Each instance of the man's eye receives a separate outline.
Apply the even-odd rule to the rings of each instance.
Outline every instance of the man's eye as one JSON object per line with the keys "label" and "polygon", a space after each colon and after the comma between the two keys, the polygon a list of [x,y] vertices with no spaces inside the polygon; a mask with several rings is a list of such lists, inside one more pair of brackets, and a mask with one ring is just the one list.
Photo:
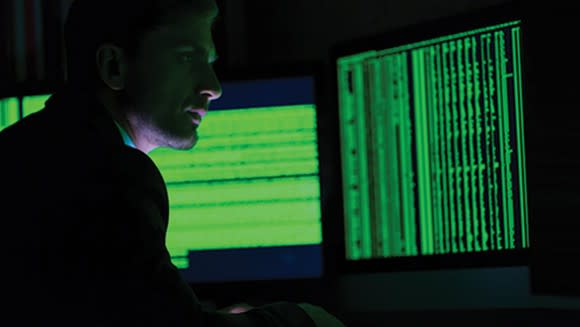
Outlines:
{"label": "man's eye", "polygon": [[195,55],[192,53],[183,53],[179,55],[179,60],[184,63],[190,63],[194,61],[195,61]]}

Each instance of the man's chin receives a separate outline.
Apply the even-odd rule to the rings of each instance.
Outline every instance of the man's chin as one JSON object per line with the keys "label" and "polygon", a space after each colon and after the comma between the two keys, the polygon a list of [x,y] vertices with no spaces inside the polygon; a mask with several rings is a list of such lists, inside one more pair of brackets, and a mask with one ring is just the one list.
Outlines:
{"label": "man's chin", "polygon": [[190,150],[195,146],[197,142],[196,138],[185,139],[181,138],[175,138],[167,139],[167,138],[162,142],[158,142],[156,147],[161,148],[167,148],[177,150]]}
{"label": "man's chin", "polygon": [[197,138],[195,135],[194,137],[187,139],[182,139],[173,143],[170,147],[176,150],[190,150],[194,148],[197,143]]}
{"label": "man's chin", "polygon": [[193,148],[196,144],[198,140],[198,135],[196,130],[178,133],[176,131],[170,132],[167,129],[165,133],[160,133],[159,137],[156,140],[159,147],[168,148],[178,150],[189,150]]}
{"label": "man's chin", "polygon": [[173,143],[169,145],[165,146],[167,147],[176,150],[190,150],[194,148],[195,144],[195,142],[190,142],[188,143],[182,142],[178,143]]}

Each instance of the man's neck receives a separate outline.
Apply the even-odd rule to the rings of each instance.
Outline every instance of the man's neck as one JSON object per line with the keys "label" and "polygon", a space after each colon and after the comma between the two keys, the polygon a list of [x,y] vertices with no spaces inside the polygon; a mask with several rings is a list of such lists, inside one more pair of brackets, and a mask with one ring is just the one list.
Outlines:
{"label": "man's neck", "polygon": [[121,110],[121,106],[118,100],[114,96],[114,95],[107,91],[97,92],[97,97],[106,110],[109,112],[120,132],[125,144],[137,149],[147,154],[156,147],[148,143],[145,138],[140,136],[136,127],[136,124],[132,124],[130,117]]}

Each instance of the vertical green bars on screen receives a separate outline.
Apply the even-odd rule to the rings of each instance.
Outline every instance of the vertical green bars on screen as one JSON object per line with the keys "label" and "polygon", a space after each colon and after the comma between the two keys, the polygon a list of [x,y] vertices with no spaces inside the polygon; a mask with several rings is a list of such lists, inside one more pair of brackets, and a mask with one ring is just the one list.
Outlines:
{"label": "vertical green bars on screen", "polygon": [[22,99],[15,97],[0,99],[0,130],[1,130],[15,123],[20,120],[20,101],[22,101],[22,117],[25,117],[32,113],[39,111],[44,107],[44,103],[51,95],[30,95],[28,96],[23,96]]}
{"label": "vertical green bars on screen", "polygon": [[0,100],[0,131],[6,128],[15,123],[19,120],[19,102],[18,98],[12,97],[14,98],[6,98]]}
{"label": "vertical green bars on screen", "polygon": [[527,220],[520,39],[519,20],[508,23],[379,51],[369,51],[339,58],[337,63],[344,192],[346,255],[348,260],[420,255],[462,253],[523,248],[529,247]]}

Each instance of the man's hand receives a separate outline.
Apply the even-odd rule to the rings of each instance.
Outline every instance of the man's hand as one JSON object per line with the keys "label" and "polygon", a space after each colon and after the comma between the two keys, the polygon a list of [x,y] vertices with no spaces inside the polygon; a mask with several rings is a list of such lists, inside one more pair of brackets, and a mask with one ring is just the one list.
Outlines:
{"label": "man's hand", "polygon": [[308,314],[315,323],[316,327],[346,327],[342,322],[322,308],[317,306],[306,303],[300,303],[299,306],[301,308]]}

